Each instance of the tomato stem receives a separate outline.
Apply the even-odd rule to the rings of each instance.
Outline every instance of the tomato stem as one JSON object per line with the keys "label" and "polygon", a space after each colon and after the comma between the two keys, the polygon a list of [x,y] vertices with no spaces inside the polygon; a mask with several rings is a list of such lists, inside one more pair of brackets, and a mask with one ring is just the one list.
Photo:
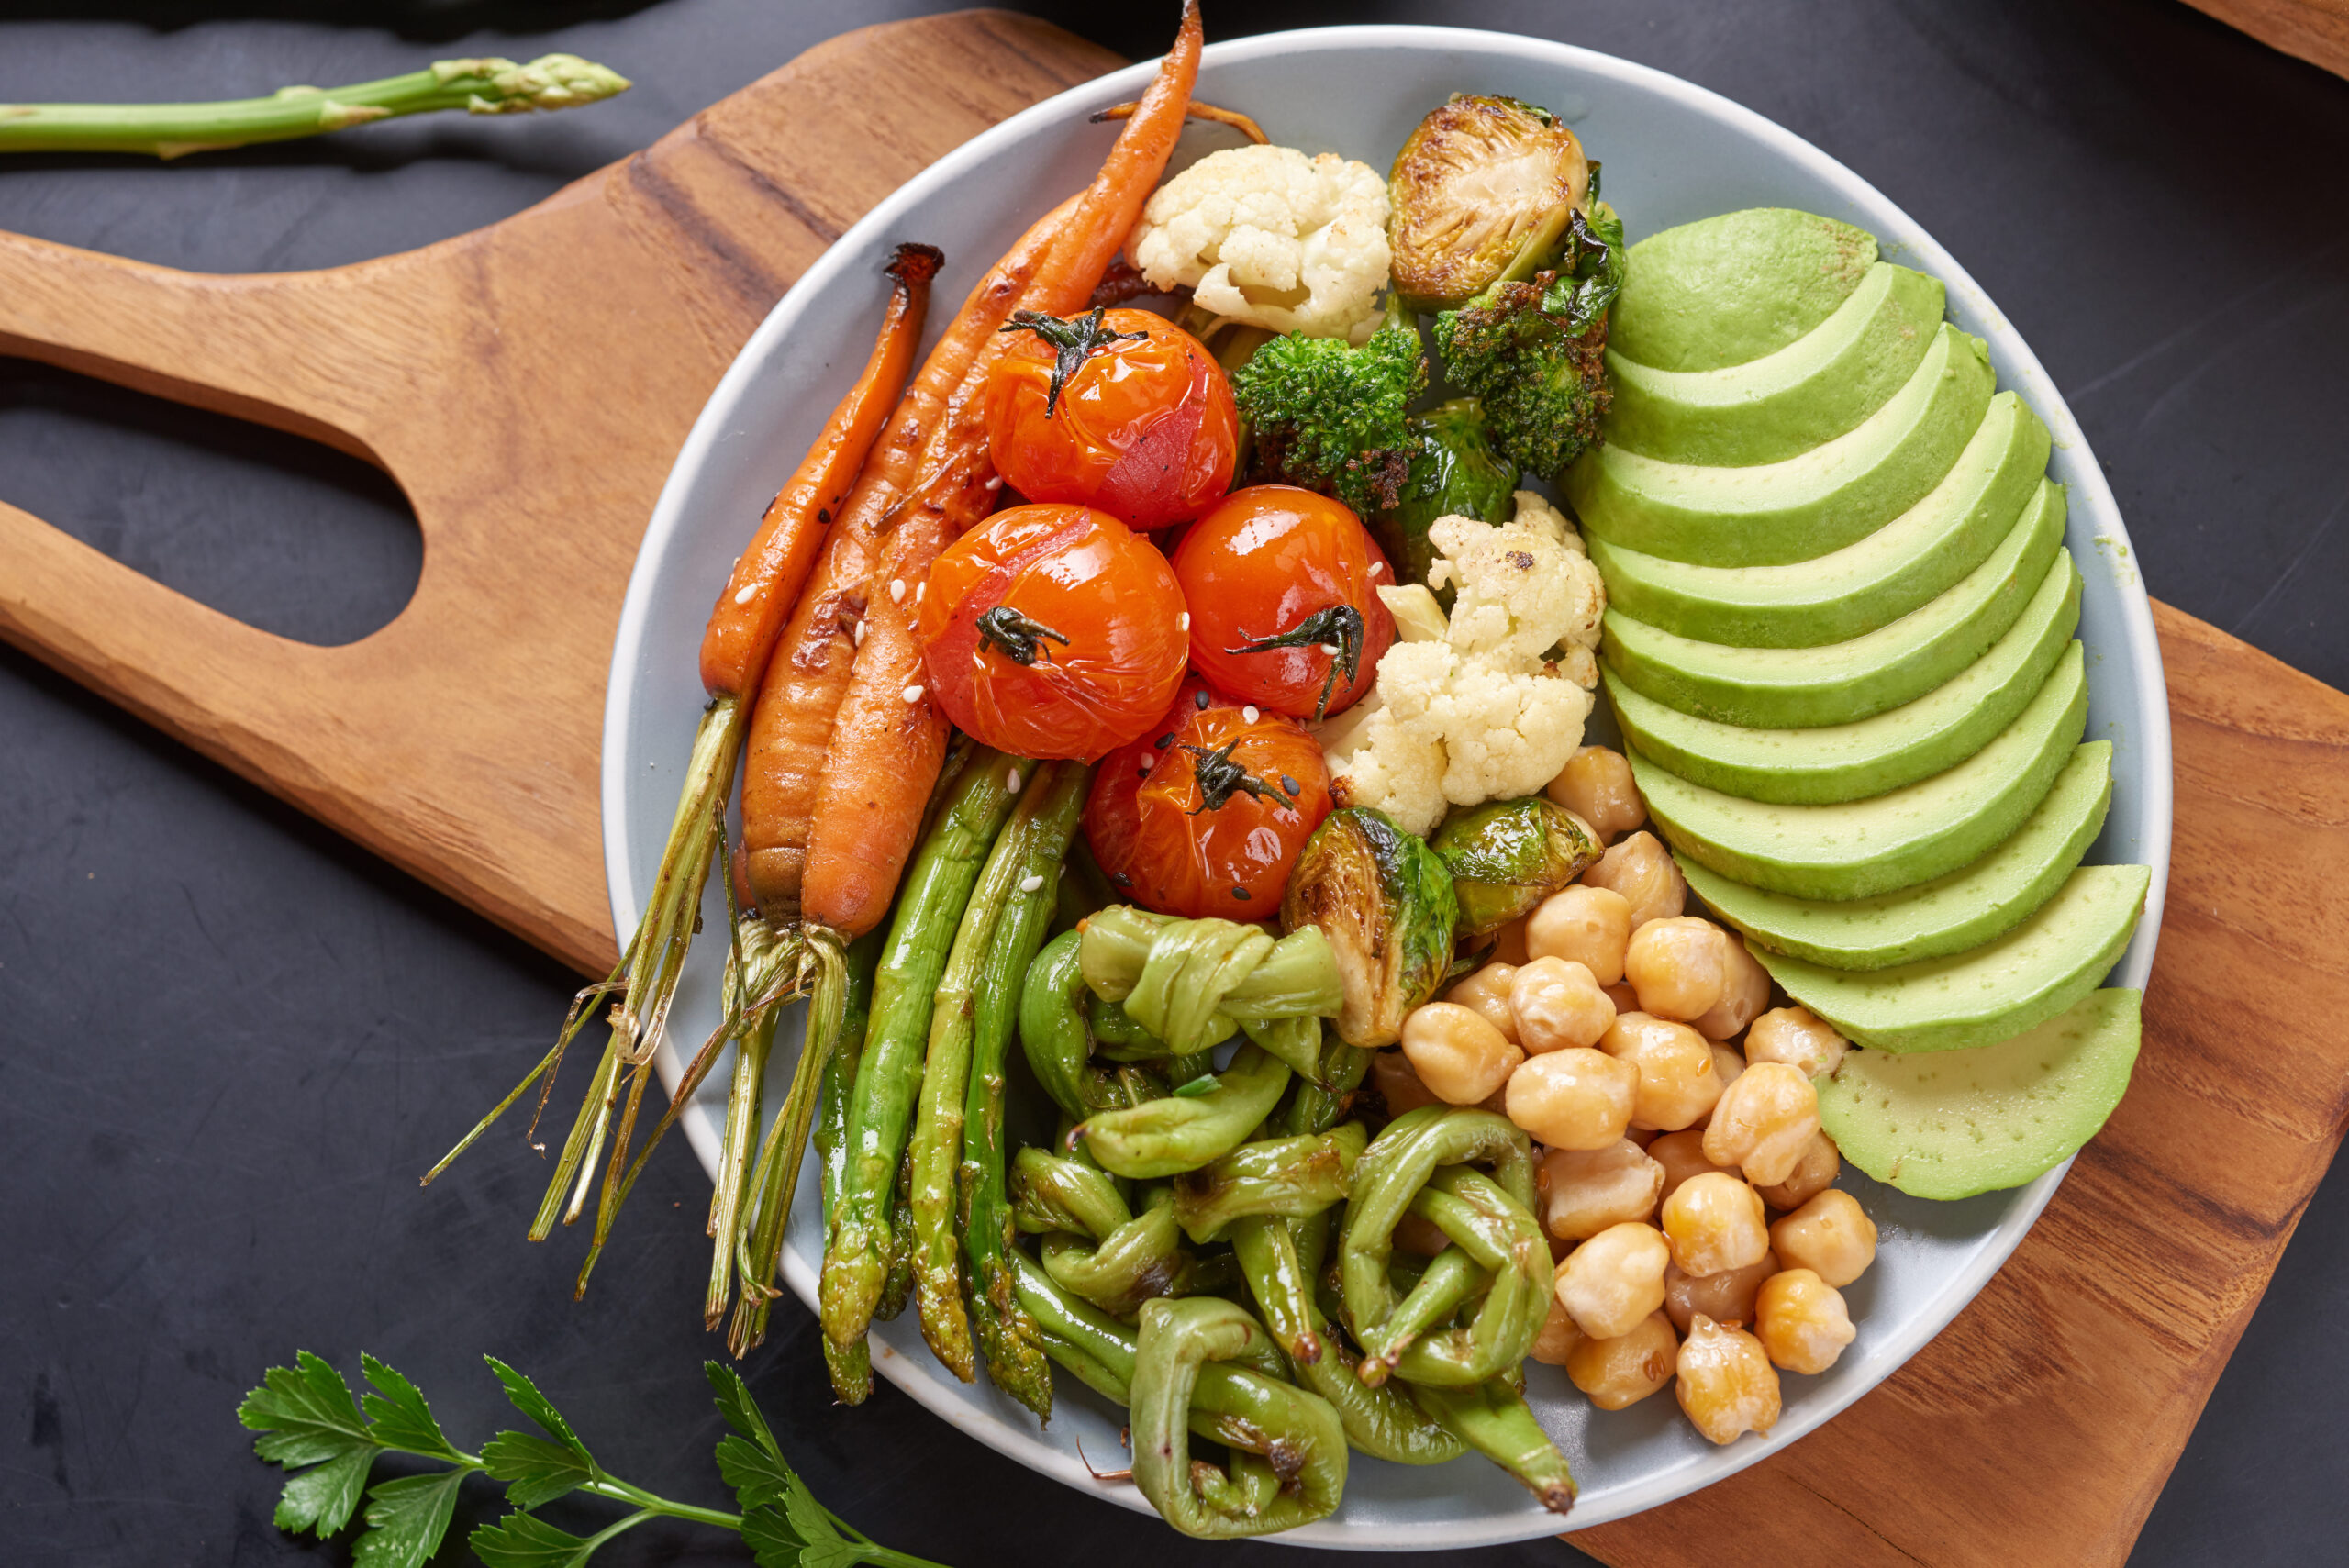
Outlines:
{"label": "tomato stem", "polygon": [[997,329],[1002,332],[1032,331],[1056,349],[1055,365],[1049,383],[1046,419],[1052,417],[1067,379],[1094,353],[1119,340],[1146,340],[1147,330],[1121,333],[1103,331],[1106,306],[1097,306],[1084,315],[1063,318],[1030,309],[1014,310],[1008,324]]}
{"label": "tomato stem", "polygon": [[1242,737],[1236,737],[1219,748],[1210,749],[1185,741],[1182,748],[1193,756],[1202,801],[1186,814],[1195,816],[1205,810],[1219,810],[1237,794],[1245,794],[1255,798],[1271,800],[1277,805],[1288,806],[1290,801],[1281,789],[1252,775],[1231,756]]}
{"label": "tomato stem", "polygon": [[1288,630],[1224,651],[1232,655],[1296,647],[1319,646],[1335,652],[1313,716],[1317,723],[1325,716],[1338,677],[1341,672],[1351,685],[1359,670],[1366,632],[1364,618],[1357,607],[1341,603],[1308,616]]}
{"label": "tomato stem", "polygon": [[999,605],[977,616],[975,625],[979,636],[1021,666],[1031,666],[1040,655],[1049,659],[1049,651],[1040,647],[1043,639],[1069,646],[1069,638],[1007,606]]}

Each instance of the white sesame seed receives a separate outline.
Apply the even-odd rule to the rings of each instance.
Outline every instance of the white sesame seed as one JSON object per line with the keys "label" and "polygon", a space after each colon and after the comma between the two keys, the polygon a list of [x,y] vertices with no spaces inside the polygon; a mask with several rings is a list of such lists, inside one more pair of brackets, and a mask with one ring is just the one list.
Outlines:
{"label": "white sesame seed", "polygon": [[907,586],[903,579],[892,579],[889,587],[890,598],[894,604],[902,604],[906,597]]}
{"label": "white sesame seed", "polygon": [[1187,632],[1191,625],[1191,615],[1186,610],[1178,616],[1178,629]]}
{"label": "white sesame seed", "polygon": [[903,691],[904,700],[910,704],[917,704],[922,699],[925,688],[919,684],[907,685]]}
{"label": "white sesame seed", "polygon": [[1020,772],[1016,766],[1008,770],[1007,781],[1007,793],[1016,795],[1019,791],[1023,783]]}
{"label": "white sesame seed", "polygon": [[1243,722],[1252,725],[1258,722],[1260,717],[1260,711],[1256,706],[1251,705],[1242,706]]}
{"label": "white sesame seed", "polygon": [[733,595],[733,602],[738,606],[747,606],[757,595],[757,584],[747,584]]}
{"label": "white sesame seed", "polygon": [[926,580],[916,586],[914,598],[917,605],[920,604],[926,593],[927,584]]}
{"label": "white sesame seed", "polygon": [[1373,561],[1368,569],[1367,575],[1375,576],[1384,573],[1386,569],[1386,563],[1383,561]]}
{"label": "white sesame seed", "polygon": [[1334,644],[1323,644],[1319,650],[1326,654],[1334,657],[1340,653],[1340,648]]}
{"label": "white sesame seed", "polygon": [[1040,874],[1030,873],[1023,878],[1020,886],[1020,891],[1025,894],[1032,894],[1041,890],[1045,879]]}
{"label": "white sesame seed", "polygon": [[859,647],[864,639],[867,628],[865,621],[860,620],[855,624],[852,632],[852,642]]}
{"label": "white sesame seed", "polygon": [[990,493],[999,489],[1004,482],[1000,475],[992,475],[985,481],[984,488]]}

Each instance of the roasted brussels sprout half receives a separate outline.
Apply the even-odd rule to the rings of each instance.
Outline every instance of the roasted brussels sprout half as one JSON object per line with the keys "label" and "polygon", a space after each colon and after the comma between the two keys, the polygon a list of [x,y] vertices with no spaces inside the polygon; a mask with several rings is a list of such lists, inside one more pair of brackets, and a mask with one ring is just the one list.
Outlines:
{"label": "roasted brussels sprout half", "polygon": [[1569,810],[1542,796],[1492,803],[1453,814],[1438,829],[1430,844],[1450,869],[1460,914],[1459,935],[1471,939],[1486,935],[1523,915],[1568,884],[1599,859],[1604,848],[1589,826]]}
{"label": "roasted brussels sprout half", "polygon": [[1589,167],[1575,133],[1545,109],[1503,96],[1456,95],[1428,115],[1403,145],[1390,172],[1392,274],[1394,284],[1416,309],[1428,312],[1462,306],[1496,279],[1532,231],[1548,224],[1555,231],[1568,209],[1585,204]]}
{"label": "roasted brussels sprout half", "polygon": [[1451,970],[1458,910],[1450,871],[1427,843],[1372,807],[1351,807],[1332,813],[1306,844],[1293,871],[1282,906],[1282,928],[1290,932],[1310,925],[1322,932],[1337,958],[1343,992],[1336,1029],[1350,1045],[1374,1048],[1397,1042],[1405,1014],[1433,997]]}
{"label": "roasted brussels sprout half", "polygon": [[[1513,516],[1513,494],[1519,480],[1519,468],[1494,450],[1486,432],[1481,407],[1475,397],[1449,401],[1411,417],[1407,425],[1416,441],[1398,504],[1377,512],[1370,520],[1371,532],[1388,559],[1397,584],[1425,584],[1436,554],[1427,537],[1430,526],[1441,517],[1462,516],[1497,525]],[[1449,612],[1455,592],[1449,587],[1438,591],[1438,599]]]}

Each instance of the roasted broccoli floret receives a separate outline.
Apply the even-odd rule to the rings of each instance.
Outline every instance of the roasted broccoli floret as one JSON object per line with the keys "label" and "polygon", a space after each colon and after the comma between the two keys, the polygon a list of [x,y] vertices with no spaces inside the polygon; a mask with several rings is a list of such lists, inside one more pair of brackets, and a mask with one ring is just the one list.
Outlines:
{"label": "roasted broccoli floret", "polygon": [[1389,301],[1385,324],[1359,349],[1340,339],[1285,335],[1263,346],[1230,377],[1234,398],[1252,438],[1251,482],[1291,484],[1330,495],[1364,517],[1397,502],[1419,440],[1406,423],[1408,406],[1427,384],[1427,362],[1415,321],[1398,302]]}
{"label": "roasted broccoli floret", "polygon": [[1589,217],[1568,208],[1563,224],[1537,229],[1502,274],[1464,306],[1438,316],[1434,337],[1452,385],[1481,398],[1487,430],[1496,448],[1528,472],[1553,479],[1598,438],[1600,420],[1609,401],[1604,361],[1609,308],[1622,285],[1625,250],[1620,221],[1606,204],[1594,202]]}
{"label": "roasted broccoli floret", "polygon": [[[1427,536],[1429,528],[1441,517],[1463,516],[1498,525],[1512,516],[1512,498],[1519,478],[1518,467],[1493,450],[1476,399],[1459,397],[1411,417],[1408,423],[1418,441],[1398,503],[1364,520],[1395,571],[1397,584],[1424,584],[1436,554]],[[1437,595],[1448,612],[1453,593],[1448,586]]]}

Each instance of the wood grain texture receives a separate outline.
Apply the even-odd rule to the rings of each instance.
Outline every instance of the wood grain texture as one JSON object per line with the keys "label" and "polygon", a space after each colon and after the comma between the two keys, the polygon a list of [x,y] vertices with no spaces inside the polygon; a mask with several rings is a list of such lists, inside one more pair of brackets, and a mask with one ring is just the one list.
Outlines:
{"label": "wood grain texture", "polygon": [[[808,52],[635,154],[498,225],[416,251],[327,272],[246,276],[195,275],[0,232],[0,350],[314,438],[384,467],[407,493],[426,543],[415,597],[388,627],[344,648],[316,648],[258,630],[194,602],[0,501],[0,634],[578,968],[602,973],[615,952],[602,876],[597,775],[606,672],[625,583],[658,492],[695,416],[750,332],[826,246],[875,202],[956,145],[1021,107],[1121,62],[1050,25],[1000,13],[968,12],[848,33]],[[921,113],[866,83],[922,82]]]}
{"label": "wood grain texture", "polygon": [[2121,1564],[2342,1136],[2349,1111],[2349,962],[2336,938],[2349,924],[2349,697],[2166,606],[2155,605],[2174,717],[2176,828],[2165,923],[2145,1006],[2143,1047],[2130,1091],[2013,1257],[1942,1336],[1837,1420],[1742,1473],[1658,1510],[1566,1538],[1618,1568],[1730,1563]]}
{"label": "wood grain texture", "polygon": [[2188,4],[2264,41],[2271,47],[2313,63],[2337,74],[2349,78],[2349,0],[2187,0]]}
{"label": "wood grain texture", "polygon": [[[0,234],[0,349],[317,437],[384,465],[408,490],[429,544],[417,598],[389,628],[347,649],[317,649],[269,636],[201,606],[0,504],[0,633],[584,971],[600,973],[613,951],[600,872],[596,758],[607,658],[621,594],[655,495],[692,418],[749,330],[834,236],[924,164],[1005,114],[1119,61],[1049,26],[982,11],[872,28],[829,42],[627,160],[503,224],[424,250],[325,273],[203,278]],[[2339,1140],[2349,1103],[2349,970],[2333,935],[2349,927],[2349,699],[2182,614],[2157,606],[2173,706],[2177,818],[2169,898],[2135,1084],[2015,1257],[1955,1322],[1896,1375],[1830,1426],[1705,1493],[1570,1540],[1620,1565],[2121,1562]],[[858,91],[873,72],[927,85],[920,117]]]}

